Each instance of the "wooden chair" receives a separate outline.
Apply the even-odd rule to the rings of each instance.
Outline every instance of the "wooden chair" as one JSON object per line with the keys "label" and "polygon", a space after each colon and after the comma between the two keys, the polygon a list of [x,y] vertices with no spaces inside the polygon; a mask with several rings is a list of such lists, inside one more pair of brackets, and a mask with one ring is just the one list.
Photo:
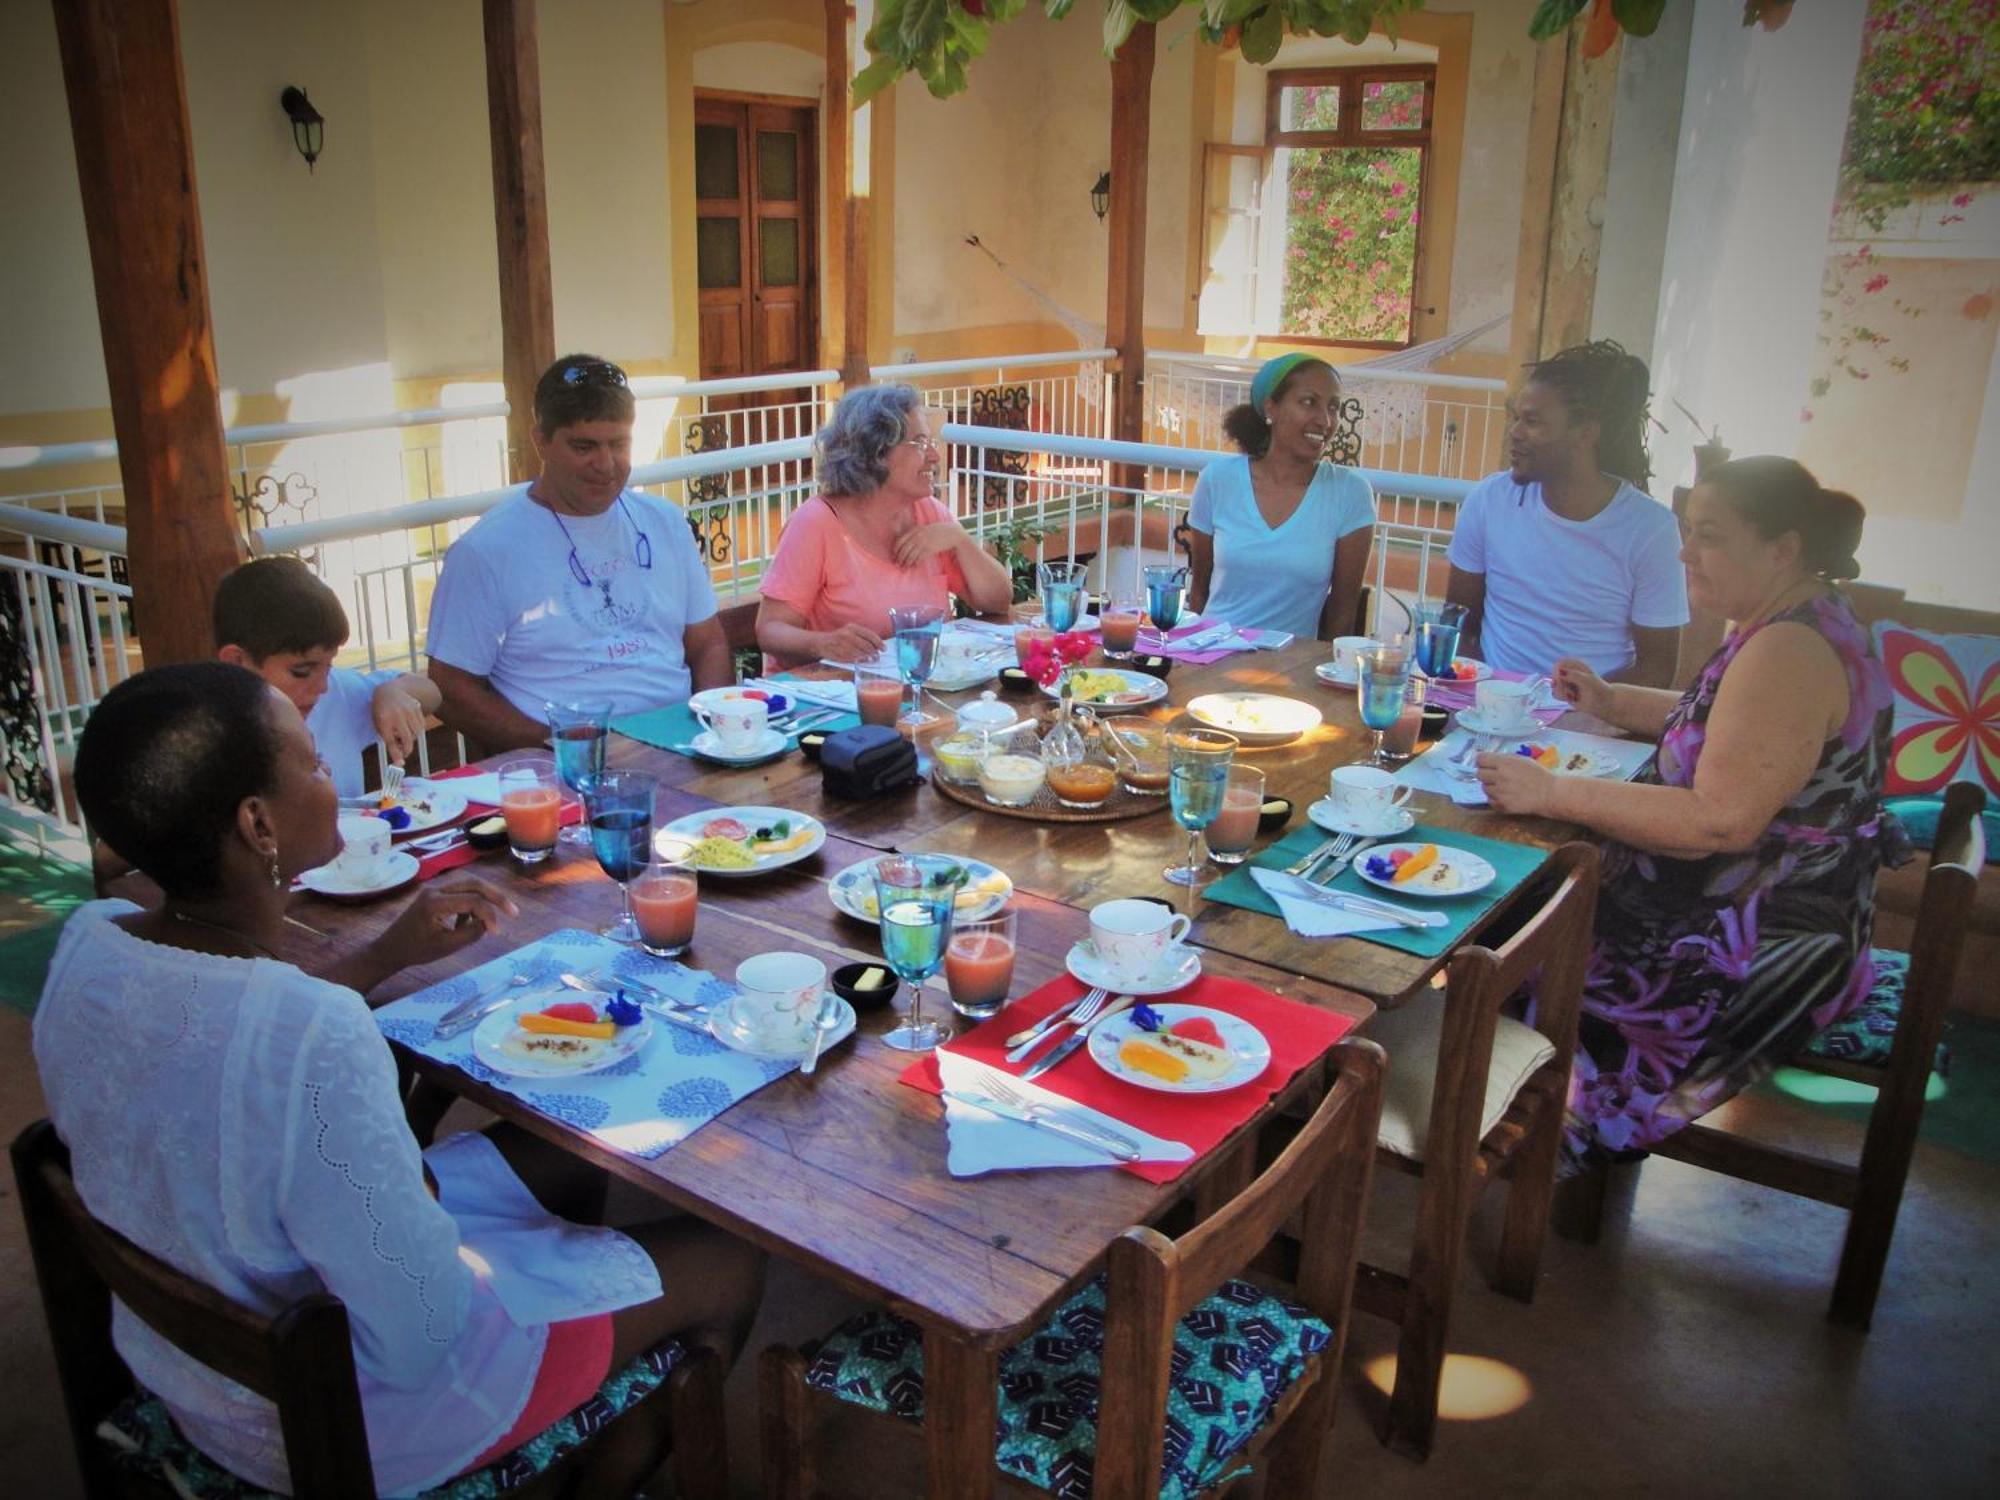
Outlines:
{"label": "wooden chair", "polygon": [[[1765,1143],[1695,1122],[1652,1148],[1652,1153],[1846,1209],[1850,1217],[1828,1310],[1831,1322],[1866,1330],[1870,1326],[1921,1121],[1925,1096],[1985,856],[1982,789],[1963,782],[1948,789],[1933,846],[1886,1063],[1855,1062],[1828,1055],[1823,1034],[1786,1062],[1793,1067],[1877,1087],[1859,1161],[1839,1161]],[[1601,1173],[1585,1206],[1584,1239],[1594,1239],[1603,1207]],[[1886,956],[1900,972],[1897,956],[1877,948],[1878,964]]]}
{"label": "wooden chair", "polygon": [[[1556,850],[1540,875],[1545,891],[1540,904],[1499,948],[1465,947],[1449,962],[1441,995],[1435,991],[1371,1018],[1365,1033],[1385,1046],[1390,1058],[1379,1153],[1381,1161],[1423,1178],[1407,1275],[1361,1265],[1355,1297],[1357,1307],[1401,1325],[1395,1381],[1382,1439],[1411,1457],[1426,1457],[1433,1441],[1449,1319],[1471,1214],[1486,1184],[1505,1173],[1512,1178],[1493,1285],[1524,1302],[1532,1299],[1549,1216],[1597,894],[1598,853],[1589,844],[1569,843]],[[1534,1026],[1501,1015],[1501,1007],[1538,973]]]}
{"label": "wooden chair", "polygon": [[[72,1439],[88,1496],[167,1495],[168,1482],[120,1463],[99,1433],[100,1424],[137,1388],[110,1341],[112,1296],[190,1357],[275,1403],[290,1469],[291,1493],[299,1500],[372,1500],[376,1493],[345,1307],[329,1293],[306,1295],[271,1317],[257,1314],[171,1267],[96,1220],[84,1206],[71,1178],[68,1153],[47,1119],[29,1126],[12,1144],[11,1155]],[[618,1415],[621,1419],[663,1407],[675,1434],[700,1434],[702,1442],[675,1442],[674,1467],[681,1494],[724,1496],[728,1490],[726,1458],[720,1447],[722,1365],[713,1350],[690,1350],[659,1387]],[[522,1497],[555,1495],[574,1478],[582,1447],[559,1458],[525,1487],[508,1492]]]}
{"label": "wooden chair", "polygon": [[[1107,1277],[1068,1298],[1041,1329],[1001,1358],[999,1473],[1013,1484],[1127,1500],[1160,1494],[1166,1443],[1174,1426],[1186,1435],[1177,1463],[1206,1461],[1231,1474],[1270,1452],[1268,1494],[1305,1495],[1313,1489],[1320,1443],[1333,1417],[1385,1063],[1379,1047],[1353,1039],[1336,1049],[1340,1077],[1276,1161],[1195,1227],[1174,1240],[1148,1226],[1133,1227],[1110,1246]],[[780,1346],[765,1351],[761,1371],[767,1495],[800,1498],[815,1492],[812,1437],[819,1418],[844,1405],[876,1410],[878,1421],[922,1422],[921,1334],[914,1326],[884,1313],[868,1313],[806,1351]],[[1208,1411],[1210,1392],[1189,1397],[1184,1374],[1200,1386],[1215,1376],[1219,1346],[1254,1323],[1286,1360],[1265,1352],[1276,1380],[1292,1377],[1266,1409],[1236,1427],[1227,1399],[1214,1400],[1211,1421],[1231,1427],[1219,1453],[1206,1460],[1203,1436],[1191,1429],[1193,1407]],[[1293,1213],[1303,1214],[1305,1251],[1292,1306],[1232,1276],[1249,1265]],[[1101,1340],[1101,1377],[1074,1370],[1047,1381],[1026,1366],[1052,1344],[1082,1346],[1084,1367]],[[876,1362],[891,1347],[915,1363],[884,1385],[859,1374],[863,1358]],[[1031,1432],[1061,1446],[1039,1478],[1013,1441]],[[1034,1422],[1052,1404],[1073,1424],[1059,1439]],[[1294,1342],[1283,1328],[1320,1332]],[[1267,1390],[1251,1373],[1260,1402]]]}

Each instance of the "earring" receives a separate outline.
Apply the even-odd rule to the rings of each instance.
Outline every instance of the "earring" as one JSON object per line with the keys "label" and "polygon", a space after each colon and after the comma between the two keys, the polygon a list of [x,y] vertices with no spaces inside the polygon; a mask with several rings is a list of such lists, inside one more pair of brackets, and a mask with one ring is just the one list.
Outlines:
{"label": "earring", "polygon": [[270,876],[273,889],[282,891],[284,887],[277,848],[273,846],[270,855]]}

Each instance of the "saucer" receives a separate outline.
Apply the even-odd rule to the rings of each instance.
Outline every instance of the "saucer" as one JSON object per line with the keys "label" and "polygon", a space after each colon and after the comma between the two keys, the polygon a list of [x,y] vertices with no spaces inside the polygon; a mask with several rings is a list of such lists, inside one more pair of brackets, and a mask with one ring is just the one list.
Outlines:
{"label": "saucer", "polygon": [[1322,662],[1314,666],[1314,674],[1320,681],[1338,687],[1349,688],[1357,686],[1356,676],[1351,673],[1341,673],[1332,662]]}
{"label": "saucer", "polygon": [[346,876],[330,864],[301,872],[297,882],[304,888],[329,899],[355,901],[371,899],[399,889],[414,879],[421,867],[417,856],[398,850],[392,852],[376,865],[369,876],[357,879]]}
{"label": "saucer", "polygon": [[1455,714],[1458,726],[1474,734],[1501,737],[1523,737],[1536,735],[1543,726],[1532,715],[1523,723],[1497,724],[1481,716],[1476,709],[1466,709]]}
{"label": "saucer", "polygon": [[765,759],[782,752],[790,745],[787,736],[779,730],[766,728],[759,735],[752,748],[745,751],[727,750],[713,731],[705,730],[695,736],[689,745],[690,752],[701,757],[727,764],[738,765]]}
{"label": "saucer", "polygon": [[1168,961],[1142,981],[1133,982],[1123,978],[1099,957],[1092,943],[1087,938],[1074,944],[1068,952],[1066,964],[1071,975],[1087,985],[1105,988],[1112,993],[1146,997],[1166,994],[1182,989],[1199,977],[1201,970],[1200,952],[1182,943],[1170,948],[1165,956]]}
{"label": "saucer", "polygon": [[[810,1035],[791,1045],[774,1045],[742,1024],[736,1013],[734,998],[711,1008],[707,1016],[707,1029],[712,1037],[735,1051],[756,1057],[774,1060],[802,1061],[811,1049]],[[834,998],[839,1017],[837,1024],[826,1035],[820,1049],[821,1057],[854,1032],[857,1016],[852,1005],[836,994]]]}
{"label": "saucer", "polygon": [[1309,819],[1320,828],[1332,833],[1384,838],[1399,835],[1415,825],[1415,814],[1407,807],[1396,808],[1391,822],[1381,827],[1363,827],[1347,819],[1336,811],[1332,799],[1328,797],[1314,802],[1307,810]]}

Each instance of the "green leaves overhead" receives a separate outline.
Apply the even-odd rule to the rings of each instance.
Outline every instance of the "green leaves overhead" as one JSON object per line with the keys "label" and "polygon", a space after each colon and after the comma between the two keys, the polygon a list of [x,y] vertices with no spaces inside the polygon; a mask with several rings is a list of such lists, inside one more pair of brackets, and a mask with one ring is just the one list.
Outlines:
{"label": "green leaves overhead", "polygon": [[1666,0],[1612,0],[1612,10],[1619,25],[1626,33],[1636,36],[1651,36],[1656,31],[1665,11]]}
{"label": "green leaves overhead", "polygon": [[1541,0],[1530,20],[1528,36],[1537,41],[1544,41],[1562,33],[1582,14],[1590,0]]}

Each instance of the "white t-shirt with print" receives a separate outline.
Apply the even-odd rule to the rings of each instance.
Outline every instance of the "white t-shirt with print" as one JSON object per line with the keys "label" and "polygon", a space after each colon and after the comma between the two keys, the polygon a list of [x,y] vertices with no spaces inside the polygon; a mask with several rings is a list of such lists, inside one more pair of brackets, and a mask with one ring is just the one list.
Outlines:
{"label": "white t-shirt with print", "polygon": [[[686,700],[692,683],[684,651],[683,631],[716,615],[716,597],[680,507],[632,489],[600,516],[561,516],[530,499],[522,484],[452,546],[445,561],[431,605],[428,650],[432,658],[484,678],[513,705],[533,718],[544,719],[546,702],[583,697],[608,700],[616,713],[636,712]],[[648,540],[651,567],[642,567],[641,533]]]}
{"label": "white t-shirt with print", "polygon": [[329,768],[338,796],[359,796],[365,791],[362,753],[377,740],[372,711],[372,697],[377,688],[402,676],[402,671],[392,668],[369,672],[335,667],[329,674],[327,689],[304,720],[314,739],[317,753]]}
{"label": "white t-shirt with print", "polygon": [[1588,521],[1571,521],[1548,509],[1538,481],[1520,485],[1504,470],[1479,482],[1460,505],[1448,556],[1453,569],[1485,575],[1485,599],[1479,654],[1495,669],[1542,674],[1562,657],[1578,657],[1602,675],[1621,670],[1637,659],[1631,627],[1676,628],[1688,623],[1689,613],[1677,522],[1668,507],[1623,482],[1608,505]]}

